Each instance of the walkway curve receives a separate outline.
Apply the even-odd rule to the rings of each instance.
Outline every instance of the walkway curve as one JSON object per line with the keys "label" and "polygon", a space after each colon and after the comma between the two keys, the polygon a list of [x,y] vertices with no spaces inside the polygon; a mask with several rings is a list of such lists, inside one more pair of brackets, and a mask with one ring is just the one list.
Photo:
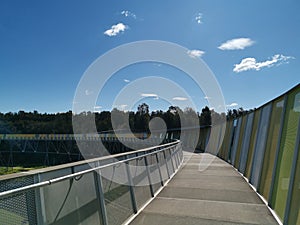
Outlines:
{"label": "walkway curve", "polygon": [[[130,224],[135,225],[141,224],[146,225],[180,225],[184,224],[191,225],[202,224],[213,225],[222,224],[226,225],[249,224],[263,224],[265,225],[278,224],[266,205],[262,201],[241,175],[229,164],[215,156],[205,153],[197,154],[193,153],[192,157],[187,162],[160,193]],[[205,171],[199,171],[199,163],[211,162]]]}

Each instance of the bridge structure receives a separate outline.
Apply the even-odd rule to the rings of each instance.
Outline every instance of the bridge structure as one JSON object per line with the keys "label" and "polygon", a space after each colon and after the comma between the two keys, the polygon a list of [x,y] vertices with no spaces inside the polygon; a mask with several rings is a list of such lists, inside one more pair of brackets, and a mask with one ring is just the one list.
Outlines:
{"label": "bridge structure", "polygon": [[[115,154],[131,150],[121,143],[133,142],[133,138],[125,134],[118,137],[114,134],[110,133],[101,133],[99,134],[0,134],[0,166],[7,167],[11,167],[23,165],[28,166],[52,166],[70,162],[80,161],[84,159],[76,144],[76,139],[82,143],[85,142],[86,145],[91,145],[93,146],[100,142],[108,149],[111,154]],[[134,135],[142,140],[146,138],[145,134],[142,133]],[[90,158],[94,158],[95,156],[91,154]],[[142,146],[136,146],[136,148],[142,148]],[[162,142],[164,138],[160,138]],[[85,154],[85,158],[89,157]]]}
{"label": "bridge structure", "polygon": [[[101,133],[89,134],[0,134],[0,167],[7,167],[7,169],[17,166],[40,166],[52,166],[81,160],[89,158],[96,158],[95,154],[87,154],[83,157],[77,145],[76,141],[79,141],[92,148],[96,148],[100,149],[104,147],[111,154],[123,153],[137,149],[145,148],[145,146],[152,146],[156,143],[167,143],[180,137],[181,129],[172,129],[164,133],[159,130],[154,132],[155,139],[148,139],[149,133],[137,133],[131,134],[119,132],[118,135],[111,131]],[[200,129],[201,132],[198,138],[198,143],[196,147],[199,151],[204,151],[206,145],[210,130],[209,126],[189,128],[184,131],[189,136],[191,140],[196,139],[193,135],[195,129]],[[136,141],[136,138],[144,140],[142,144]],[[188,140],[184,145],[189,146]],[[128,147],[128,142],[133,148]]]}
{"label": "bridge structure", "polygon": [[206,142],[205,153],[188,152],[179,140],[140,150],[41,169],[19,174],[0,176],[0,224],[165,224],[277,224],[300,225],[300,156],[299,152],[300,132],[300,84],[282,95],[251,112],[240,117],[226,121],[226,126],[222,124],[213,125],[209,135],[210,142]]}

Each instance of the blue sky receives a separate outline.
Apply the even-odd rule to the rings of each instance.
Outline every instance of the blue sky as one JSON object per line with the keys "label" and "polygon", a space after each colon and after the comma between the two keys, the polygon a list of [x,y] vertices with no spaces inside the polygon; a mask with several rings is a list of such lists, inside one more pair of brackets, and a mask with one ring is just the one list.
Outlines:
{"label": "blue sky", "polygon": [[[97,1],[61,0],[48,1],[42,0],[1,0],[0,5],[0,93],[1,99],[0,112],[16,112],[20,110],[46,112],[63,112],[71,109],[76,88],[84,72],[93,61],[108,51],[120,45],[135,41],[150,40],[160,40],[176,43],[190,50],[194,57],[200,57],[210,68],[216,77],[223,92],[227,107],[242,107],[247,109],[257,107],[281,94],[300,82],[300,13],[300,3],[296,0],[274,1],[203,0],[191,0],[187,1],[171,0],[158,1],[124,0]],[[190,95],[198,110],[207,104],[207,96],[182,72],[167,65],[144,63],[127,67],[116,73],[107,83],[97,101],[96,110],[110,110],[113,106],[113,100],[120,90],[135,80],[147,76],[160,76],[178,83]],[[141,102],[149,103],[151,109],[166,109],[169,104],[152,93],[136,93],[142,97]],[[177,95],[178,106],[185,107],[186,99]],[[118,108],[127,109],[125,103]]]}

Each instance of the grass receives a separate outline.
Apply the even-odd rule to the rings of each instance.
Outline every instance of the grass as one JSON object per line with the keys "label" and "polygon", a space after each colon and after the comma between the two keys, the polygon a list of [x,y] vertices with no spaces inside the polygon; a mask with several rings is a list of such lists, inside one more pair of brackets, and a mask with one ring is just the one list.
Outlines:
{"label": "grass", "polygon": [[1,225],[8,224],[16,224],[25,225],[29,224],[27,219],[15,213],[2,209],[0,209],[0,223]]}
{"label": "grass", "polygon": [[25,167],[18,166],[14,167],[0,167],[0,175],[5,175],[15,173],[25,172],[36,169],[41,168],[42,168],[42,166],[36,167]]}

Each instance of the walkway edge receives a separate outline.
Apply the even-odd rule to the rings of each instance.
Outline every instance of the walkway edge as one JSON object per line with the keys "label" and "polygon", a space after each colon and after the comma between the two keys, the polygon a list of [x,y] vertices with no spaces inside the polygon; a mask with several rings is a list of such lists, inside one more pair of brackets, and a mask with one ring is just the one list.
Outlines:
{"label": "walkway edge", "polygon": [[154,196],[147,201],[144,206],[143,206],[139,209],[138,210],[136,214],[134,214],[125,221],[122,225],[128,225],[143,211],[160,193],[168,184],[177,173],[182,167],[184,164],[184,159],[183,159],[179,167],[178,168],[165,183],[164,186],[160,187],[156,193],[155,192]]}
{"label": "walkway edge", "polygon": [[267,207],[268,209],[271,213],[279,225],[283,225],[283,224],[274,210],[270,207],[269,206],[267,201],[263,196],[259,194],[254,186],[249,182],[248,178],[244,176],[241,172],[230,164],[244,179],[253,190],[258,196]]}

